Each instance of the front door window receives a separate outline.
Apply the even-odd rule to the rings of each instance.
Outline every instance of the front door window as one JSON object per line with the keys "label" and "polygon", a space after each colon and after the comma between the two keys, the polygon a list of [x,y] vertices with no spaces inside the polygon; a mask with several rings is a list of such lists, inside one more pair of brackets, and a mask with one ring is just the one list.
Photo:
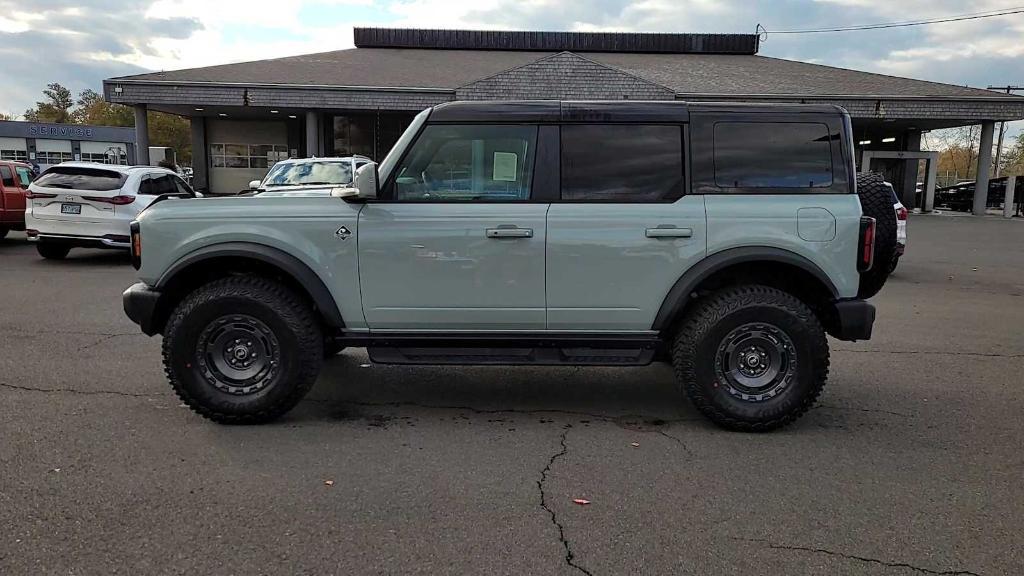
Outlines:
{"label": "front door window", "polygon": [[428,126],[398,167],[392,188],[391,199],[397,201],[429,201],[494,202],[523,201],[529,199],[532,176],[533,157],[536,146],[537,126],[434,125]]}

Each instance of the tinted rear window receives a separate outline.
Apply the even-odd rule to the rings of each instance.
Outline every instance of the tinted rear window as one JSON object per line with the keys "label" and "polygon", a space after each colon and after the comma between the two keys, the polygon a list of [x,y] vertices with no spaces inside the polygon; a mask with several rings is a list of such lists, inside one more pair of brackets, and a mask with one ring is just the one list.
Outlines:
{"label": "tinted rear window", "polygon": [[118,172],[100,169],[73,167],[55,167],[48,170],[35,181],[36,185],[40,187],[56,188],[78,190],[103,191],[115,190],[121,188],[126,180],[126,176]]}
{"label": "tinted rear window", "polygon": [[647,202],[678,199],[683,192],[682,132],[680,126],[666,125],[566,125],[561,128],[561,157],[562,199],[576,201]]}
{"label": "tinted rear window", "polygon": [[818,123],[778,122],[717,122],[714,126],[714,164],[716,185],[723,188],[814,188],[832,186],[831,140],[828,126]]}

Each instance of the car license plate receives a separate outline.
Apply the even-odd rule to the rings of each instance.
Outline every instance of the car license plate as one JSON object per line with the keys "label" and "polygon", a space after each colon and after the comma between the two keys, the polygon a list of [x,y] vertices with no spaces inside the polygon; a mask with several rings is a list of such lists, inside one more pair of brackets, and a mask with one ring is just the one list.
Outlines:
{"label": "car license plate", "polygon": [[61,214],[81,214],[81,204],[61,204]]}

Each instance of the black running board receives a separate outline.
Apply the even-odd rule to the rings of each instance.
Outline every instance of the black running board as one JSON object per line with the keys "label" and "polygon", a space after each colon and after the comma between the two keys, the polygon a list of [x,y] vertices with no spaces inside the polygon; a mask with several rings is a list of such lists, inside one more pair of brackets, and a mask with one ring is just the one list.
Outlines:
{"label": "black running board", "polygon": [[453,347],[382,347],[372,346],[367,348],[371,361],[382,364],[455,365],[560,365],[593,366],[643,366],[651,363],[655,352],[654,348],[599,349],[595,348],[563,348],[541,347],[527,348],[505,347],[496,348],[474,347],[465,348]]}
{"label": "black running board", "polygon": [[456,333],[440,334],[404,333],[346,334],[336,338],[338,343],[347,346],[366,346],[372,362],[388,364],[528,365],[644,366],[651,363],[662,343],[657,334],[565,333]]}

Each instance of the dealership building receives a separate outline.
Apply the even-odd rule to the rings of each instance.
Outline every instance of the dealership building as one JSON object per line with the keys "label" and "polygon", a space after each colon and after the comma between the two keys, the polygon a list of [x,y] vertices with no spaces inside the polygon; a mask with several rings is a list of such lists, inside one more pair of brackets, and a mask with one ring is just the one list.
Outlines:
{"label": "dealership building", "polygon": [[58,124],[18,121],[0,121],[0,159],[36,163],[42,171],[52,165],[67,161],[89,161],[113,164],[134,164],[136,160],[136,131],[132,128],[84,125]]}
{"label": "dealership building", "polygon": [[[992,141],[995,122],[1024,119],[1024,98],[985,90],[856,71],[758,55],[759,36],[746,34],[675,34],[524,32],[355,28],[355,48],[317,54],[113,78],[103,82],[106,100],[135,107],[140,162],[147,162],[146,110],[159,110],[191,119],[195,187],[218,193],[237,193],[251,180],[261,178],[276,160],[288,157],[362,155],[381,160],[418,110],[447,101],[548,99],[729,101],[733,102],[828,103],[842,106],[851,113],[860,168],[882,171],[900,192],[905,202],[913,206],[915,185],[920,179],[933,188],[936,153],[920,152],[922,131],[981,124],[982,150]],[[987,182],[990,160],[979,158],[979,177]]]}

